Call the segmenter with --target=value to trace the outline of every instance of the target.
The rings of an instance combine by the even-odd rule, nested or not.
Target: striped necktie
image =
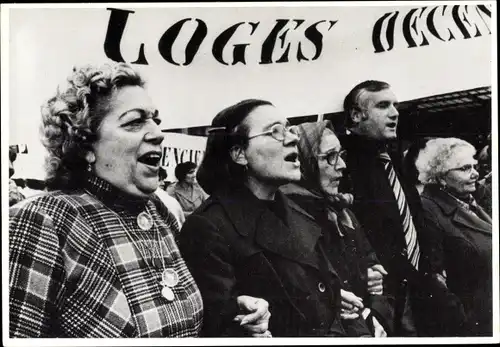
[[[420,257],[420,249],[416,231],[405,195],[395,171],[391,160],[387,152],[378,154],[384,164],[385,170],[388,176],[388,179],[391,186],[398,205],[398,207],[403,223],[402,222],[408,254],[407,255],[412,265],[417,269]]]

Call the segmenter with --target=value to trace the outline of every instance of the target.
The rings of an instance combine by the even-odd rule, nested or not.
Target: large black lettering
[[[405,39],[408,44],[408,48],[420,46],[425,46],[429,44],[428,40],[425,36],[421,31],[419,32],[417,24],[418,22],[418,18],[422,16],[423,13],[427,7],[424,7],[420,9],[414,9],[410,10],[403,20],[403,35]],[[413,37],[411,31],[413,30],[416,34],[420,33],[422,36],[422,41],[418,46]],[[419,10],[421,11],[420,16],[412,16]]]
[[[108,8],[111,12],[107,30],[104,43],[104,51],[107,57],[112,60],[118,62],[125,62],[121,53],[120,46],[126,24],[130,13],[134,13],[134,11],[120,9]],[[141,43],[139,51],[139,58],[133,63],[136,64],[148,65],[144,52],[144,44]]]
[[[168,159],[167,147],[163,147],[162,152],[161,166],[169,166]]]
[[[315,23],[310,26],[305,30],[304,34],[307,39],[315,46],[316,53],[310,60],[316,60],[321,54],[323,47],[323,37],[322,33],[318,30],[317,25],[321,23],[326,22],[326,20],[322,20]],[[304,56],[302,52],[301,46],[301,42],[299,42],[297,53],[297,60],[299,61],[304,60],[308,61],[309,59]],[[329,31],[334,26],[337,21],[330,21],[330,25],[327,31]]]
[[[464,24],[460,18],[460,5],[454,5],[452,9],[452,16],[455,23],[459,29],[465,39],[468,39],[472,37]],[[465,15],[465,12],[464,14],[464,22],[468,22],[468,20]],[[477,37],[477,33],[476,31],[476,35]],[[476,28],[477,30],[477,25]]]
[[[485,6],[487,5],[477,5],[476,7],[476,11],[488,30],[489,34],[491,34],[490,24],[486,22],[486,21],[482,14],[481,13],[485,14],[491,21],[491,11]]]
[[[261,56],[261,60],[258,64],[269,64],[273,63],[272,56],[276,42],[278,38],[278,35],[283,28],[288,24],[289,20],[281,19],[277,19],[274,28],[265,40],[262,46]],[[288,56],[290,48],[290,42],[286,48],[284,54],[275,62],[277,63],[288,62]],[[281,41],[281,48],[284,48],[286,36],[289,30],[288,28],[283,34],[279,37]],[[296,30],[305,20],[294,20],[297,24],[295,28]]]
[[[201,160],[200,158],[202,158],[204,152],[199,150],[198,149],[195,153],[195,162],[198,166],[200,164]]]
[[[222,64],[230,65],[224,61],[223,56],[223,51],[225,47],[238,28],[240,26],[246,22],[241,22],[236,24],[235,24],[224,31],[215,39],[212,49],[212,53],[216,60]],[[247,46],[251,44],[246,43],[244,44],[235,44],[233,51],[233,61],[231,65],[235,65],[239,62],[246,64],[245,57],[245,51]],[[250,36],[254,33],[260,22],[254,23],[248,23],[251,27],[251,31]]]
[[[173,151],[174,151],[174,155],[175,165],[178,165],[180,162],[179,153],[178,148],[174,148]]]
[[[174,65],[180,66],[180,64],[174,61],[172,55],[172,47],[184,24],[193,19],[187,18],[176,23],[166,30],[160,39],[158,45],[159,52],[166,61]],[[195,19],[198,25],[193,35],[186,46],[185,51],[185,59],[184,66],[189,65],[193,60],[202,42],[206,36],[208,31],[207,26],[201,19]]]
[[[179,157],[180,163],[182,163],[184,162],[184,157],[186,150],[184,149],[183,148],[180,152],[180,159]]]
[[[390,12],[385,14],[379,19],[377,21],[374,26],[372,34],[372,44],[375,49],[374,53],[379,53],[392,50],[394,45],[394,34],[395,22],[398,16],[399,12],[397,11],[395,12]],[[381,40],[382,34],[382,27],[384,22],[388,17],[387,29],[385,33],[386,38],[388,46],[386,50],[383,45]]]
[[[437,30],[437,29],[434,22],[434,17],[436,10],[440,7],[438,6],[437,6],[430,11],[427,17],[426,23],[429,31],[432,35],[442,41],[447,41],[442,38]],[[452,35],[451,31],[449,31],[451,36]],[[444,6],[443,11],[444,14],[444,8],[447,6]]]

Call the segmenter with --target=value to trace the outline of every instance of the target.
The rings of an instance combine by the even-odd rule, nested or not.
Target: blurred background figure
[[[430,271],[453,293],[460,299],[459,303],[463,307],[456,308],[446,316],[451,320],[443,323],[449,335],[470,336],[492,336],[492,218],[478,205],[473,196],[479,176],[477,169],[477,161],[474,157],[476,150],[473,145],[463,140],[455,138],[437,138],[429,141],[419,155],[416,162],[420,181],[425,185],[422,195],[422,200],[427,236],[422,248],[424,257],[429,259]],[[438,305],[444,309],[445,302],[439,302]],[[461,318],[459,309],[463,309],[463,314]]]
[[[477,192],[473,193],[475,198],[480,206],[491,216],[492,214],[492,166],[491,147],[491,133],[487,139],[487,143],[477,155],[478,165],[478,170],[479,176],[476,187],[476,191]]]
[[[159,180],[160,184],[158,188],[155,193],[161,201],[167,208],[175,217],[179,225],[179,230],[185,220],[185,217],[181,206],[179,202],[173,197],[168,194],[165,190],[165,184],[167,177],[167,173],[164,168],[160,167],[159,172]]]
[[[419,138],[414,141],[408,148],[404,153],[403,166],[403,172],[405,177],[408,182],[414,184],[419,194],[421,194],[423,190],[423,185],[418,179],[418,171],[415,166],[415,162],[421,149],[424,149],[425,145],[430,138]]]
[[[196,181],[196,164],[192,162],[184,162],[177,165],[175,169],[175,175],[177,179],[176,183],[172,184],[167,188],[167,192],[179,202],[181,206],[185,216],[187,216],[193,212],[197,208],[208,198],[208,196]]]
[[[17,158],[17,151],[16,146],[9,146],[9,206],[12,206],[18,202],[25,199],[25,196],[22,194],[20,189],[15,182],[11,177],[14,175],[15,171],[14,167],[14,163]]]
[[[167,191],[167,189],[170,185],[172,182],[168,180],[168,175],[166,170],[162,167],[160,167],[159,174],[159,188],[160,188],[165,191]]]

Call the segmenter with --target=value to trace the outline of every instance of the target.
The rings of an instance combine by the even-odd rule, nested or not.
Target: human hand
[[[263,299],[244,295],[237,297],[237,303],[241,313],[234,318],[234,321],[239,322],[242,327],[247,331],[251,333],[253,337],[272,337],[272,336],[268,329],[269,320],[271,316],[269,309],[269,305],[267,301]]]
[[[374,316],[372,316],[372,320],[374,329],[374,337],[387,337],[387,334],[384,328],[383,327]]]
[[[368,293],[372,295],[383,295],[383,276],[388,274],[382,265],[377,264],[367,269],[367,278],[368,280],[367,285],[368,289]]]
[[[357,319],[359,316],[359,311],[364,307],[362,298],[357,297],[354,293],[341,289],[341,313],[340,315],[342,319]]]

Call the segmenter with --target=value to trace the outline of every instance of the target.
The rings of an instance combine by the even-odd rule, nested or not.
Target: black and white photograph
[[[299,345],[486,344],[500,343],[499,296],[497,14],[495,1],[324,1],[316,2],[57,3],[1,4],[2,306],[2,343],[6,346]]]

